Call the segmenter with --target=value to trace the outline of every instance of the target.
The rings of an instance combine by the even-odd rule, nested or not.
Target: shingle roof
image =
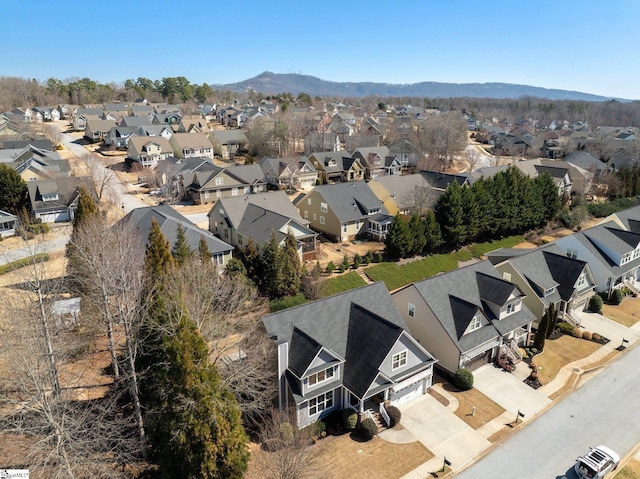
[[[178,144],[180,148],[213,148],[213,146],[206,134],[202,133],[174,133],[171,138]]]
[[[59,209],[70,206],[77,197],[81,186],[89,186],[93,184],[91,178],[87,177],[69,177],[56,179],[33,181],[27,182],[28,191],[32,208],[35,212]],[[42,201],[42,194],[58,193],[58,200]]]
[[[317,185],[312,192],[319,193],[331,209],[341,222],[345,222],[363,218],[369,215],[372,210],[378,210],[382,213],[388,213],[382,204],[381,200],[377,198],[373,192],[363,180],[358,182]]]
[[[466,183],[471,183],[473,179],[471,175],[467,173],[453,174],[423,170],[419,172],[433,188],[446,189],[453,181],[457,181],[460,186]]]
[[[299,378],[301,378],[310,365],[313,360],[323,347],[320,344],[303,331],[296,327],[294,327],[289,347],[288,368]]]

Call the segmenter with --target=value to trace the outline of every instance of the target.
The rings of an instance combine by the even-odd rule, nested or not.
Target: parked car
[[[574,468],[579,478],[583,479],[599,479],[603,478],[610,472],[616,469],[621,458],[616,453],[606,446],[599,446],[591,448],[585,456],[581,456],[577,458]]]

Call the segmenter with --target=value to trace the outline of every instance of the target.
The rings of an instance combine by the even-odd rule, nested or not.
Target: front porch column
[[[384,394],[384,399],[386,402],[389,398],[389,389],[385,389]]]
[[[359,413],[364,413],[365,409],[364,407],[365,405],[365,401],[363,400],[359,400]]]

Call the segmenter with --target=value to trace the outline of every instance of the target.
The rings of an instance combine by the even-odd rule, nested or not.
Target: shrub
[[[456,371],[454,378],[454,385],[462,390],[467,390],[473,387],[474,378],[472,373],[469,369],[461,368]]]
[[[368,264],[372,263],[374,259],[374,255],[372,250],[368,250],[365,256],[366,260],[367,265]]]
[[[358,269],[360,265],[362,260],[360,255],[356,253],[354,257],[353,264],[353,269]]]
[[[329,274],[331,274],[335,271],[336,267],[332,260],[327,264],[326,268],[326,272]]]
[[[377,426],[373,419],[367,417],[361,422],[359,426],[359,430],[363,437],[367,440],[372,439],[377,433]]]
[[[582,334],[582,339],[589,340],[593,339],[592,338],[592,333],[589,331],[583,331]]]
[[[294,430],[292,424],[288,423],[289,422],[285,422],[279,425],[279,434],[281,438],[284,442],[290,442],[293,440],[294,436]]]
[[[592,336],[592,340],[596,341],[600,341],[602,338],[602,336],[601,335],[597,333],[593,333]]]
[[[326,431],[326,424],[321,420],[316,420],[311,426],[313,435],[319,437],[323,434],[322,433]]]
[[[615,289],[611,297],[611,303],[615,305],[619,305],[622,301],[624,296],[623,292],[619,289]]]
[[[578,338],[582,338],[582,331],[577,327],[576,327],[572,329],[571,335],[574,337]]]
[[[566,322],[560,322],[557,324],[558,330],[559,328],[561,332],[565,334],[571,334],[573,330],[573,326],[570,324]]]
[[[393,406],[388,406],[386,409],[387,413],[389,417],[390,421],[389,427],[393,427],[399,423],[401,419],[401,412],[397,407]]]
[[[377,253],[375,257],[375,263],[382,263],[383,261],[383,257],[381,253]]]
[[[353,430],[356,428],[358,420],[358,415],[356,411],[350,408],[342,409],[342,424],[346,430]]]
[[[601,313],[603,304],[603,301],[601,297],[597,295],[595,295],[590,298],[589,303],[589,311],[597,313]]]

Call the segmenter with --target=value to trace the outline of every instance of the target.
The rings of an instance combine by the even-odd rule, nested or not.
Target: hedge
[[[26,258],[14,261],[0,266],[0,275],[4,274],[19,268],[27,266],[36,262],[41,262],[48,261],[50,258],[48,253],[39,253],[39,254]]]

